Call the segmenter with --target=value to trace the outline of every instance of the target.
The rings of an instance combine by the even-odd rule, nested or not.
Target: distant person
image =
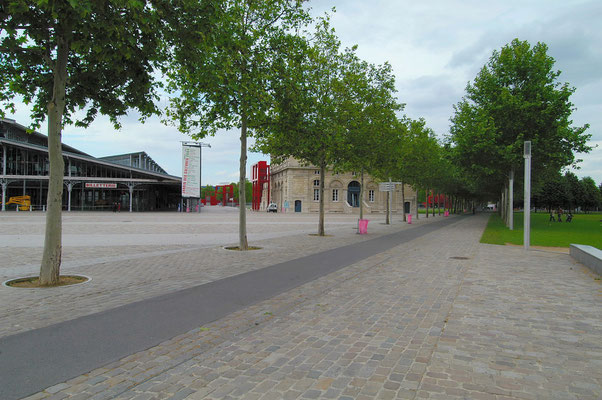
[[[119,201],[117,204],[117,211],[120,212],[121,208],[121,204]]]
[[[115,212],[117,211],[117,204],[115,201],[113,204],[112,211]]]
[[[573,217],[571,213],[569,212],[567,215],[566,222],[570,223],[571,222]]]
[[[558,222],[562,222],[562,209],[558,209],[557,214],[557,218]]]
[[[553,212],[550,212],[550,215],[549,222],[554,222],[556,221],[554,217]]]

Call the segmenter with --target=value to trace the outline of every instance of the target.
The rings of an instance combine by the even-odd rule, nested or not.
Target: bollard
[[[367,228],[369,220],[365,219],[359,219],[358,222],[358,233],[361,234],[367,234]]]

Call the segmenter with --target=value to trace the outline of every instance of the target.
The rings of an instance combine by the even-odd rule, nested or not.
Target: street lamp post
[[[531,141],[524,141],[524,156],[525,160],[524,179],[524,249],[529,251],[530,243],[530,207],[531,185]]]

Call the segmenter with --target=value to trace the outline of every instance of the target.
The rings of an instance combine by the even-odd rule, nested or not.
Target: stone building
[[[270,178],[270,202],[277,203],[279,211],[290,212],[319,212],[319,191],[320,179],[324,179],[325,212],[334,213],[359,214],[360,200],[364,203],[364,213],[386,213],[387,193],[379,191],[379,183],[368,174],[364,174],[364,184],[363,199],[360,199],[360,190],[361,177],[359,172],[335,173],[330,170],[326,170],[326,176],[321,177],[319,167],[303,165],[292,157],[280,164],[272,164]],[[416,193],[410,186],[405,185],[404,195],[405,199],[405,211],[414,213],[416,209]],[[402,213],[401,186],[397,184],[391,200],[393,213]],[[261,199],[268,199],[267,195],[263,195]],[[267,204],[262,204],[264,211]]]

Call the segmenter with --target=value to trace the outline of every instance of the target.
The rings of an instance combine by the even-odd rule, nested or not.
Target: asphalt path
[[[233,312],[267,299],[372,256],[405,242],[410,241],[458,221],[458,218],[448,218],[350,245],[340,247],[205,284],[133,303],[109,310],[6,337],[0,338],[0,400],[20,399],[138,352],[155,346],[162,342],[223,317]]]

